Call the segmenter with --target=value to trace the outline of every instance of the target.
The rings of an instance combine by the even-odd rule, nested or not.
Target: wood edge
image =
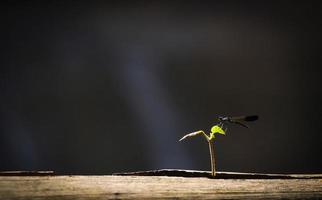
[[[122,176],[164,176],[187,177],[202,177],[218,179],[322,179],[322,174],[273,174],[255,173],[251,173],[229,172],[219,172],[221,171],[216,172],[216,176],[214,177],[211,176],[211,172],[207,171],[186,170],[176,169],[161,169],[159,170],[154,170],[142,171],[130,172],[114,173],[111,175]]]
[[[44,176],[55,175],[54,171],[0,171],[0,176]]]

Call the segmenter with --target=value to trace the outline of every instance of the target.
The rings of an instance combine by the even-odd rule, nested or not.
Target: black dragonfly
[[[250,116],[245,116],[229,117],[224,117],[220,116],[218,117],[219,125],[222,127],[228,123],[237,124],[246,128],[250,128],[243,122],[249,122],[258,120],[259,117],[256,115],[248,115]]]

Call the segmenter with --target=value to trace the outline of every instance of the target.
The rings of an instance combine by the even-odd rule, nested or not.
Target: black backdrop
[[[208,131],[218,115],[259,114],[260,120],[250,124],[250,129],[234,126],[230,127],[226,136],[218,136],[215,143],[218,170],[227,171],[283,173],[298,173],[321,172],[321,132],[322,108],[321,69],[321,5],[308,1],[300,3],[284,2],[272,4],[268,2],[219,2],[211,3],[195,1],[186,2],[145,1],[127,2],[58,2],[9,1],[1,4],[1,24],[0,119],[0,170],[54,170],[61,173],[104,174],[114,172],[166,168],[176,168],[210,170],[208,146],[202,138],[194,138],[179,143],[178,139],[186,133],[202,129]]]

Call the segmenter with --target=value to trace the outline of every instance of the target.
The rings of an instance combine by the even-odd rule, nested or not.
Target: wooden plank
[[[19,199],[97,199],[200,199],[278,199],[282,198],[289,199],[322,199],[322,183],[320,179],[223,179],[211,179],[203,177],[196,178],[157,176],[0,176],[0,199],[12,200]]]

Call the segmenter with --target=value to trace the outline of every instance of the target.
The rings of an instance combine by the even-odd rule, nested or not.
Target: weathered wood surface
[[[161,176],[0,176],[0,199],[6,200],[17,199],[114,199],[211,199],[278,199],[282,198],[287,199],[322,199],[322,184],[321,180],[317,178],[309,179],[211,179],[203,177],[201,178],[173,177]]]

